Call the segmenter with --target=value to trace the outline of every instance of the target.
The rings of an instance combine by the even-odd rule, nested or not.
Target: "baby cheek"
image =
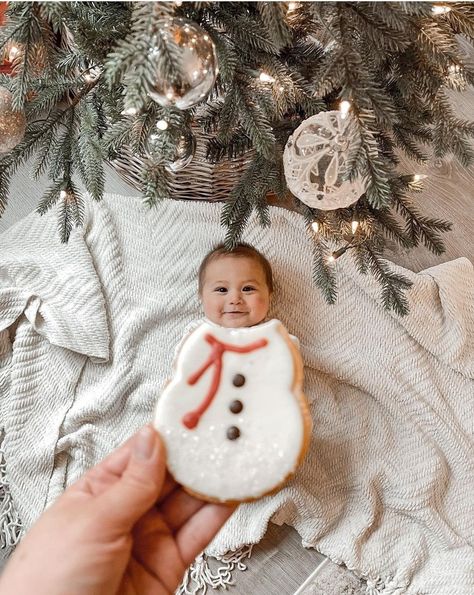
[[[218,308],[220,300],[214,296],[208,296],[206,300],[203,301],[204,310],[207,311],[214,311]]]
[[[259,308],[263,308],[268,307],[270,301],[263,296],[258,296],[256,300],[255,305]]]

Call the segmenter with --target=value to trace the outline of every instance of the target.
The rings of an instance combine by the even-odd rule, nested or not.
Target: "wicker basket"
[[[244,155],[236,158],[223,160],[217,163],[213,163],[206,159],[207,145],[212,136],[203,132],[197,124],[193,123],[192,128],[196,141],[196,147],[193,159],[184,169],[170,174],[171,182],[171,198],[178,200],[205,200],[215,202],[227,200],[231,191],[235,186],[254,155],[253,149]],[[144,159],[134,154],[129,147],[123,146],[119,157],[107,162],[115,169],[122,179],[134,188],[140,191],[139,174],[144,165]],[[60,42],[61,46],[70,50],[74,47],[74,38],[68,27],[64,25]],[[273,195],[269,196],[271,202]]]
[[[217,163],[212,163],[206,159],[207,142],[212,137],[202,132],[200,128],[192,126],[196,139],[196,149],[193,159],[184,169],[171,173],[171,198],[178,200],[205,200],[214,202],[227,200],[228,196],[239,180],[243,172],[252,158],[253,152],[251,151],[240,157],[223,160]],[[125,181],[133,187],[140,191],[139,174],[144,164],[144,159],[134,155],[128,147],[124,147],[120,156],[110,162],[112,166]]]

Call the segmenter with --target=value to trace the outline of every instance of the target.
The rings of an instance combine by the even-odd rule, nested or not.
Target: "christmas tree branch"
[[[360,248],[366,252],[367,264],[368,268],[372,273],[382,287],[382,294],[381,296],[384,307],[388,310],[394,310],[398,315],[403,316],[407,315],[409,311],[407,297],[402,293],[411,287],[412,283],[405,277],[390,270],[390,265],[386,260],[382,259],[376,248],[364,243]]]
[[[61,238],[67,238],[73,226],[80,222],[83,205],[72,178],[76,171],[93,198],[100,199],[104,190],[103,161],[118,158],[125,149],[143,162],[139,179],[147,205],[171,196],[183,137],[203,131],[210,162],[237,158],[248,165],[223,207],[222,220],[227,229],[227,247],[238,242],[253,211],[262,225],[269,225],[268,194],[288,203],[289,193],[282,156],[289,138],[308,118],[321,112],[339,110],[342,101],[349,101],[351,123],[344,138],[342,181],[365,188],[355,207],[322,211],[308,207],[294,197],[295,207],[304,216],[314,248],[314,278],[331,304],[336,298],[336,280],[328,246],[347,243],[336,251],[338,257],[351,248],[360,271],[371,271],[382,287],[384,304],[403,314],[405,281],[390,273],[380,256],[389,239],[407,249],[421,243],[438,255],[444,248],[440,235],[450,230],[450,223],[425,216],[410,201],[409,193],[417,188],[395,177],[401,151],[418,162],[453,154],[464,166],[473,163],[474,123],[456,116],[446,91],[461,91],[474,83],[474,71],[464,58],[458,41],[474,38],[474,7],[469,3],[449,2],[449,10],[433,12],[432,3],[304,2],[291,7],[288,3],[216,2],[85,2],[10,2],[7,23],[0,31],[0,45],[18,44],[11,76],[0,76],[5,102],[4,117],[14,109],[23,111],[29,123],[23,138],[11,150],[13,134],[5,139],[10,151],[0,158],[0,211],[6,207],[10,178],[16,167],[36,151],[34,177],[47,173],[53,180],[40,205],[43,212],[60,200]],[[206,72],[209,84],[205,91],[192,87],[204,71],[203,48],[218,60]],[[323,187],[327,180],[315,162],[311,168],[312,182]],[[196,94],[196,102],[185,108],[177,102],[187,93]],[[192,43],[184,34],[187,26],[200,27]],[[340,175],[327,176],[340,185]],[[312,226],[316,217],[319,226],[316,234]]]
[[[328,234],[329,229],[325,222],[325,217],[323,213],[318,213],[305,205],[301,205],[299,209],[305,220],[307,233],[312,246],[313,256],[313,282],[320,288],[325,299],[328,304],[335,304],[337,297],[337,285],[334,267],[329,263],[330,251],[325,239],[325,234]],[[313,225],[316,219],[316,214],[318,214],[318,232],[314,232]]]

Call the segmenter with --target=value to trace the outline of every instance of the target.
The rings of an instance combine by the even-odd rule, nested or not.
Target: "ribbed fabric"
[[[474,592],[474,574],[472,494],[474,490],[474,273],[468,259],[458,259],[416,274],[393,265],[414,283],[410,296],[411,314],[403,319],[382,310],[379,287],[373,280],[358,273],[349,253],[337,261],[340,296],[336,305],[328,306],[311,279],[311,244],[299,215],[270,207],[272,226],[263,230],[253,217],[243,237],[269,257],[274,269],[276,288],[271,316],[279,318],[300,340],[305,367],[305,385],[315,423],[310,452],[293,481],[276,495],[240,507],[207,550],[213,556],[261,540],[269,520],[294,526],[304,542],[367,578],[373,593],[396,594],[462,595]],[[136,199],[108,194],[102,202],[89,201],[85,229],[75,231],[69,245],[58,244],[54,211],[43,217],[31,215],[0,237],[0,411],[4,436],[5,474],[13,502],[26,528],[65,487],[152,417],[153,406],[170,373],[174,348],[189,323],[202,315],[197,296],[197,270],[203,255],[226,234],[219,222],[219,204],[165,201],[150,211]],[[16,320],[16,340],[11,347],[9,339]]]

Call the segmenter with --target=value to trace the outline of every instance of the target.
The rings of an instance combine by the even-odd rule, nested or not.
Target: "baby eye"
[[[214,291],[216,292],[223,293],[227,292],[227,289],[224,287],[216,287]]]
[[[251,286],[245,286],[244,288],[243,286],[243,291],[247,292],[255,290],[255,287]]]

